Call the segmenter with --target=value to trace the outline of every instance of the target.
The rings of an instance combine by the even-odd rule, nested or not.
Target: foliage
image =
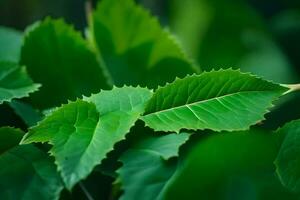
[[[120,199],[124,200],[145,199],[153,200],[169,199],[300,199],[300,161],[299,120],[293,121],[275,131],[264,127],[264,123],[268,123],[274,108],[280,108],[279,99],[283,102],[300,88],[299,84],[289,84],[277,83],[278,71],[269,80],[242,70],[226,67],[204,71],[188,57],[175,37],[159,24],[159,20],[132,0],[102,0],[94,10],[88,10],[87,17],[88,26],[84,36],[62,20],[48,17],[29,26],[23,34],[0,26],[0,122],[5,125],[8,120],[13,127],[4,126],[0,128],[0,199],[34,200],[39,199],[76,199],[82,197],[89,199]],[[204,62],[217,64],[225,62],[240,63],[231,53],[244,48],[241,44],[231,47],[235,50],[225,55],[214,52],[220,59],[210,62],[214,56],[213,46],[197,52],[193,38],[187,38],[186,44],[191,44],[189,54],[195,56],[199,53]],[[239,31],[254,20],[246,12],[235,27]],[[206,35],[203,39],[204,47],[214,43],[215,35]],[[232,17],[222,19],[216,12],[212,20],[230,21]],[[208,33],[217,34],[218,27],[211,26]],[[236,39],[234,34],[230,40],[219,39],[221,44]],[[242,3],[235,7],[246,9]],[[223,3],[215,9],[221,11]],[[184,21],[175,26],[184,26]],[[191,33],[182,30],[183,35]],[[188,6],[195,5],[190,0]],[[275,123],[276,128],[282,124]],[[105,186],[106,191],[100,187]]]

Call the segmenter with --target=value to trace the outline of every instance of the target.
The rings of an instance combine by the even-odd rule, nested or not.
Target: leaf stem
[[[88,200],[94,200],[94,199],[90,194],[89,192],[83,184],[82,182],[79,182],[79,185],[82,190],[86,196]]]
[[[281,85],[290,89],[285,93],[285,94],[296,91],[300,91],[300,84],[283,84]]]

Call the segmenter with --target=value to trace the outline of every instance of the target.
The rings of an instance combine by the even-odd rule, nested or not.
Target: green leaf
[[[90,97],[85,97],[84,100],[77,100],[61,107],[54,111],[35,127],[33,127],[23,139],[23,143],[38,142],[48,142],[54,146],[50,149],[51,154],[55,157],[57,166],[68,189],[70,189],[80,180],[86,177],[93,169],[97,165],[105,158],[107,153],[113,150],[114,144],[123,139],[135,122],[140,116],[144,110],[145,102],[151,97],[151,92],[147,89],[141,88],[126,87],[122,88],[115,88],[110,91],[102,91],[98,94],[95,94]]]
[[[300,163],[300,120],[296,120],[287,124],[281,128],[277,131],[280,135],[284,137],[284,139],[277,157],[275,161],[277,168],[277,173],[283,185],[292,191],[296,193],[300,193],[300,167],[299,169]]]
[[[189,139],[189,134],[185,133],[179,134],[171,134],[158,137],[149,136],[136,144],[124,153],[120,159],[123,164],[123,166],[118,170],[119,176],[124,192],[120,199],[125,200],[139,199],[141,197],[146,200],[155,200],[162,199],[169,180],[170,180],[176,169],[176,165],[167,161],[169,158],[178,156],[179,147],[185,143]]]
[[[4,101],[8,101],[8,102],[15,98],[20,98],[28,96],[30,92],[31,93],[37,91],[40,86],[40,84],[34,84],[33,82],[28,75],[26,71],[25,67],[21,67],[17,64],[9,61],[0,61],[0,104],[4,102]]]
[[[21,45],[22,43],[22,35],[21,33],[17,31],[6,27],[1,27],[0,25],[0,60],[3,60],[17,62],[19,61]]]
[[[39,111],[35,109],[30,105],[21,101],[14,100],[9,103],[10,106],[14,111],[25,123],[28,127],[30,127],[36,125],[38,121],[39,121],[43,118],[43,114],[39,112]]]
[[[150,87],[157,87],[158,84],[164,84],[175,79],[175,77],[181,77],[199,71],[186,57],[182,50],[171,34],[161,28],[157,19],[151,16],[149,12],[135,4],[133,0],[105,0],[100,2],[92,17],[90,26],[91,38],[92,42],[97,46],[102,58],[114,80],[114,83],[118,86],[125,84],[137,85],[139,84]]]
[[[31,96],[30,101],[35,108],[43,109],[58,106],[70,99],[74,100],[82,95],[89,95],[92,93],[99,92],[101,88],[106,89],[110,87],[107,81],[106,76],[98,61],[98,59],[94,52],[88,44],[82,37],[79,32],[76,32],[73,27],[66,24],[61,20],[53,20],[49,18],[35,24],[27,30],[21,52],[21,63],[27,66],[28,72],[34,81],[41,83],[43,86],[39,92]]]
[[[230,131],[247,129],[251,126],[264,119],[263,116],[272,105],[271,103],[289,89],[288,88],[269,82],[252,75],[231,69],[217,71],[205,72],[199,75],[195,75],[189,76],[183,79],[178,79],[171,83],[157,90],[147,105],[145,114],[142,118],[150,128],[160,131],[174,131],[178,133],[181,128],[190,129],[209,129],[217,131],[226,130]]]
[[[0,174],[0,199],[11,200],[49,200],[58,199],[63,186],[59,175],[56,171],[55,166],[49,156],[32,145],[27,145],[17,146],[22,137],[23,132],[17,129],[6,127],[2,127],[0,130],[0,137],[1,141],[0,146],[0,167],[1,165]]]

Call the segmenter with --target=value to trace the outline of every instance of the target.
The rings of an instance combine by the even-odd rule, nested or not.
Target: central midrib
[[[224,95],[217,97],[210,98],[205,100],[197,101],[189,104],[185,104],[183,105],[170,108],[165,109],[158,111],[149,113],[141,117],[146,117],[150,115],[157,114],[170,111],[176,109],[182,108],[184,107],[191,106],[201,103],[203,103],[217,99],[226,98],[224,97],[232,96],[243,93],[266,92],[275,92],[271,90],[250,90],[248,91],[244,91],[236,92],[229,94]]]

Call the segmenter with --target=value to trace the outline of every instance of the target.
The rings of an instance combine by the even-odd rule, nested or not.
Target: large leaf
[[[170,180],[176,169],[176,164],[167,162],[169,158],[178,156],[179,147],[187,141],[190,135],[186,133],[182,133],[180,134],[173,134],[157,137],[149,136],[136,144],[124,153],[120,159],[123,164],[123,166],[118,170],[119,176],[124,192],[120,199],[123,200],[127,200],[138,199],[142,197],[146,200],[155,200],[162,199],[169,180]]]
[[[31,96],[30,101],[35,107],[42,109],[61,105],[61,103],[66,103],[68,99],[74,100],[83,94],[88,95],[92,93],[99,92],[101,88],[109,88],[106,77],[98,61],[97,57],[80,34],[81,33],[75,31],[71,26],[67,25],[61,20],[52,20],[49,18],[35,24],[27,30],[21,52],[21,63],[27,66],[28,72],[34,81],[41,83],[43,86],[39,92]]]
[[[149,90],[141,88],[126,87],[122,88],[115,88],[110,91],[103,91],[99,93],[75,102],[70,103],[61,107],[54,111],[40,123],[35,128],[34,126],[24,138],[23,143],[38,142],[48,142],[54,146],[50,149],[51,154],[55,157],[57,166],[68,189],[70,189],[80,180],[86,177],[92,170],[92,169],[104,159],[109,151],[113,150],[114,144],[124,139],[126,134],[144,110],[145,102],[150,98],[151,94]]]
[[[284,138],[281,148],[277,157],[275,163],[277,167],[277,173],[283,185],[293,192],[300,193],[300,167],[299,169],[300,163],[300,120],[290,122],[283,127],[278,130],[278,133],[281,134]]]
[[[0,147],[0,163],[1,167],[0,172],[0,199],[11,200],[49,200],[58,199],[60,192],[63,188],[60,176],[56,171],[54,163],[49,157],[49,156],[32,145],[17,146],[23,135],[23,132],[17,129],[6,127],[2,127],[0,130],[0,136],[1,140]]]
[[[255,76],[230,69],[217,71],[205,72],[199,75],[189,76],[183,79],[177,79],[172,83],[158,89],[154,94],[152,98],[147,105],[145,114],[142,118],[148,126],[156,130],[165,131],[174,131],[179,132],[181,128],[192,129],[211,129],[216,131],[225,130],[229,131],[246,129],[250,126],[264,119],[263,116],[271,106],[273,101],[289,89],[288,88],[263,80]]]
[[[268,131],[250,130],[251,131],[235,132],[209,133],[195,141],[193,147],[184,159],[165,193],[165,200],[180,199],[222,200],[289,200],[300,199],[285,189],[275,175],[275,167],[273,163],[280,148],[280,142],[277,134]]]
[[[40,86],[39,84],[34,84],[33,82],[28,75],[26,71],[25,67],[21,67],[14,63],[9,61],[0,61],[0,104],[4,102],[5,101],[11,101],[11,99],[16,98],[20,98],[28,96],[31,92],[37,91]]]
[[[96,44],[104,62],[113,78],[116,85],[131,84],[136,85],[140,84],[152,87],[157,87],[157,84],[164,84],[165,82],[174,80],[176,76],[181,77],[199,70],[188,60],[175,40],[169,33],[161,28],[157,19],[153,17],[145,10],[135,4],[133,0],[105,0],[100,2],[96,10],[93,14],[90,30],[92,37],[92,42]]]
[[[3,60],[17,62],[19,61],[21,45],[22,43],[22,34],[19,32],[15,30],[9,28],[3,27],[0,26],[0,60]]]

